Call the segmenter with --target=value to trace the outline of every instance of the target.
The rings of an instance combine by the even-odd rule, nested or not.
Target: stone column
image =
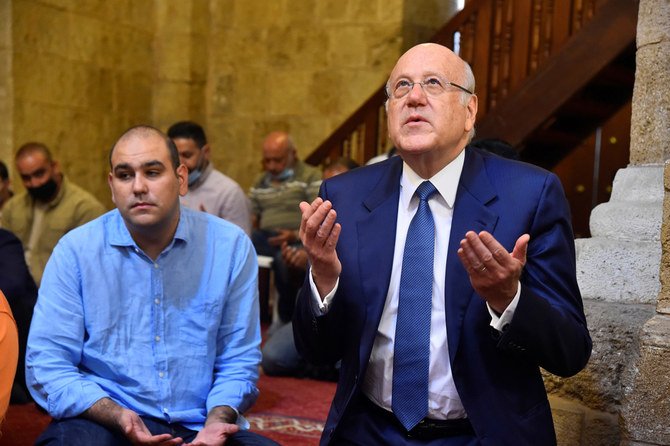
[[[660,281],[661,287],[656,304],[656,314],[645,323],[640,333],[640,352],[624,383],[624,398],[622,407],[623,445],[670,445],[670,280],[670,165],[668,161],[670,157],[670,3],[666,0],[641,0],[640,4],[637,39],[637,69],[633,103],[631,138],[631,162],[635,164],[654,163],[664,170],[663,224],[660,238],[662,250],[660,266]]]
[[[153,50],[155,69],[155,79],[153,87],[152,110],[152,123],[165,131],[174,123],[181,120],[193,120],[204,126],[207,133],[209,129],[206,120],[206,88],[209,63],[209,45],[215,43],[210,41],[210,8],[209,0],[165,0],[155,2],[156,22]]]
[[[13,127],[13,97],[12,68],[12,0],[0,1],[0,160],[4,161],[11,170],[12,167]]]
[[[637,66],[631,127],[631,164],[618,172],[614,183],[611,201],[595,208],[591,216],[592,239],[577,240],[579,284],[584,296],[594,345],[592,361],[581,378],[582,385],[590,376],[599,378],[590,385],[596,398],[585,402],[590,407],[599,406],[607,411],[620,413],[620,443],[626,445],[670,445],[670,312],[669,298],[670,256],[669,216],[670,208],[670,167],[666,163],[670,156],[670,4],[666,0],[640,0],[637,39]]]

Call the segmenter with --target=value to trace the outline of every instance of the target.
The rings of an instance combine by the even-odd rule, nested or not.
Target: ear
[[[114,189],[112,185],[113,180],[113,176],[112,172],[109,172],[107,178],[108,184],[110,188],[112,202],[116,205],[115,195],[114,193]]]
[[[466,107],[465,131],[468,132],[474,128],[475,121],[478,108],[478,99],[476,95],[472,94],[470,98]]]
[[[179,195],[184,196],[188,191],[188,169],[184,164],[180,164],[176,170],[176,174],[179,182]]]
[[[201,149],[202,152],[204,157],[207,161],[210,161],[210,157],[211,151],[210,153],[210,148],[209,144],[205,144]]]

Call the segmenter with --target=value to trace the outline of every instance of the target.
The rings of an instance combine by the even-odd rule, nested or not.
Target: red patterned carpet
[[[253,430],[273,439],[282,445],[291,446],[316,446],[335,390],[335,383],[293,378],[274,378],[261,375],[259,382],[260,396],[254,407],[247,415]],[[1,446],[30,446],[49,422],[49,416],[38,410],[34,404],[18,406],[11,406],[2,427]]]
[[[247,415],[254,431],[261,433],[283,445],[290,446],[317,446],[331,401],[335,391],[336,383],[304,379],[288,378],[276,378],[261,376],[259,383],[260,395],[256,404]]]

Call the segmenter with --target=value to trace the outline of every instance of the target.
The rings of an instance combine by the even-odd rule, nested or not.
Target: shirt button
[[[160,371],[162,372],[159,372],[159,377],[162,378],[164,377],[164,372]]]
[[[156,298],[154,301],[156,305],[159,305],[160,303],[160,299]]]
[[[159,337],[161,336],[155,336],[155,341],[158,342],[159,342],[161,338]]]

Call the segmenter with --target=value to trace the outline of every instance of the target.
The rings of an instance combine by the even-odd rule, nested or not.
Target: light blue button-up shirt
[[[228,405],[242,412],[249,408],[257,397],[258,364],[261,358],[256,256],[249,238],[235,225],[202,212],[196,212],[182,207],[180,220],[172,243],[153,262],[133,241],[117,209],[63,236],[54,250],[45,270],[30,331],[26,363],[27,379],[33,398],[55,418],[78,416],[104,396],[138,413],[197,430],[202,428],[208,412],[215,406]]]

